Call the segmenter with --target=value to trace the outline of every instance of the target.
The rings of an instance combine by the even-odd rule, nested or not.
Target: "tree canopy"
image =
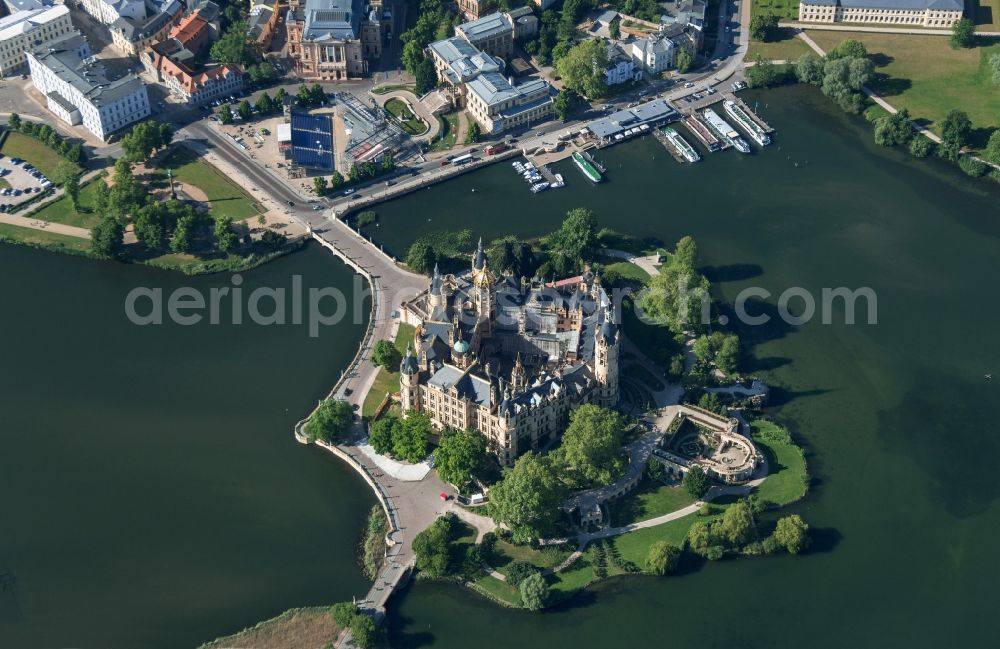
[[[220,64],[234,66],[246,66],[256,62],[260,56],[258,46],[247,37],[247,22],[242,20],[233,23],[212,46],[209,54],[212,61]]]
[[[415,564],[417,569],[433,577],[441,577],[447,575],[450,571],[450,559],[449,544],[451,532],[451,520],[448,515],[437,519],[429,526],[414,537],[412,548],[415,554]]]
[[[779,18],[776,14],[760,12],[762,13],[755,13],[751,18],[749,26],[750,35],[754,40],[763,41],[767,41],[771,40],[777,35],[778,29]]]
[[[649,548],[646,560],[646,571],[655,575],[662,576],[674,572],[679,562],[681,554],[681,549],[662,540],[653,543]]]
[[[399,420],[393,431],[393,454],[396,458],[415,463],[424,460],[427,456],[429,448],[432,427],[429,417],[424,412],[410,411],[405,419]]]
[[[442,431],[440,437],[439,445],[434,453],[435,467],[442,480],[449,483],[461,486],[473,475],[481,470],[486,464],[488,460],[486,438],[478,432],[467,430],[457,430],[448,428]]]
[[[570,48],[566,55],[556,61],[556,68],[566,87],[590,99],[603,96],[607,90],[605,73],[608,63],[607,47],[603,39],[589,39],[581,42]],[[573,0],[566,0],[567,4]]]
[[[131,162],[138,162],[145,161],[153,151],[167,146],[171,143],[173,135],[173,129],[170,124],[158,122],[157,120],[150,119],[134,125],[131,130],[121,138],[121,145],[125,158]]]
[[[907,145],[913,137],[914,133],[909,121],[909,112],[904,108],[893,114],[886,114],[876,120],[874,135],[876,143],[882,146]]]
[[[682,484],[686,491],[693,497],[700,498],[707,492],[710,487],[710,482],[708,477],[700,466],[696,465],[690,468],[683,476]]]
[[[395,344],[387,340],[379,340],[374,345],[371,358],[372,364],[378,367],[382,367],[393,372],[398,370],[402,360],[402,356]]]
[[[569,425],[563,435],[562,441],[557,453],[559,462],[581,487],[597,484],[610,484],[624,473],[626,463],[622,455],[622,441],[625,422],[616,411],[589,404],[578,407],[571,412]]]
[[[491,493],[492,515],[497,522],[504,523],[510,527],[515,541],[524,542],[551,532],[559,516],[559,507],[565,499],[565,489],[556,474],[555,468],[549,458],[529,452],[517,459],[513,467],[507,470],[502,481],[493,487]]]
[[[952,27],[952,33],[950,39],[951,46],[956,49],[972,47],[975,43],[975,25],[971,19],[964,17],[954,23]]]
[[[694,268],[697,262],[697,245],[691,237],[684,237],[678,242],[675,252],[669,263],[662,266],[659,274],[650,279],[648,289],[643,295],[641,302],[643,318],[650,322],[667,326],[675,333],[680,333],[692,327],[703,327],[709,324],[706,320],[711,302],[708,292],[709,288],[709,281]]]
[[[540,572],[534,572],[520,582],[519,588],[522,604],[529,610],[535,611],[540,610],[546,606],[549,598],[549,586]]]
[[[346,438],[350,426],[353,420],[353,409],[347,401],[332,398],[322,401],[317,409],[312,414],[304,426],[303,432],[310,441],[322,440],[328,442],[338,442]]]
[[[592,260],[598,245],[598,232],[596,216],[593,211],[587,208],[574,208],[568,212],[559,229],[545,238],[545,243],[550,253],[557,258],[561,258],[561,265],[567,270],[578,270],[582,268],[583,264]]]
[[[959,149],[967,145],[970,136],[972,132],[972,124],[966,112],[952,108],[945,116],[941,123],[940,127],[942,143],[947,146]]]
[[[799,515],[796,514],[784,517],[778,520],[774,533],[774,537],[790,554],[797,554],[807,547],[808,543],[808,533],[809,527]]]

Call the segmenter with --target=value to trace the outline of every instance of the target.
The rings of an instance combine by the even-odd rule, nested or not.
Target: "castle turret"
[[[439,272],[438,264],[435,264],[434,270],[429,289],[429,304],[432,309],[436,307],[441,307],[445,305],[445,298],[443,286],[443,280]]]
[[[527,386],[527,377],[525,368],[523,364],[520,352],[518,352],[516,358],[515,364],[511,374],[511,383],[515,394],[519,394],[525,390]]]
[[[605,312],[603,320],[595,333],[594,362],[593,370],[595,379],[599,385],[597,399],[600,406],[611,407],[617,404],[619,389],[619,369],[620,327],[614,322],[612,309],[608,308]]]
[[[404,413],[413,410],[420,410],[419,387],[419,368],[416,356],[413,355],[412,349],[408,344],[406,353],[401,363],[400,370],[400,386],[401,406]]]

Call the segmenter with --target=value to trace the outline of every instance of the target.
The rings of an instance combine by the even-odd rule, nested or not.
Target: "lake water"
[[[1000,442],[994,416],[1000,383],[983,377],[1000,369],[995,279],[1000,255],[999,192],[946,166],[875,147],[866,125],[835,110],[812,88],[788,88],[759,95],[761,114],[778,129],[775,145],[754,155],[714,154],[698,165],[680,166],[651,138],[603,151],[609,182],[591,187],[571,164],[558,165],[569,187],[535,195],[503,164],[377,208],[376,238],[398,254],[422,231],[467,227],[487,239],[503,234],[539,235],[552,230],[570,207],[590,206],[605,226],[671,243],[687,233],[695,236],[720,298],[731,302],[744,287],[761,286],[776,295],[788,288],[872,287],[878,294],[878,324],[743,327],[752,366],[775,386],[773,414],[807,446],[814,483],[810,497],[792,508],[812,524],[816,543],[809,555],[703,563],[685,559],[680,575],[664,579],[628,578],[605,583],[555,611],[533,614],[501,609],[454,585],[416,582],[389,606],[392,647],[605,647],[623,643],[683,647],[993,646],[995,588],[1000,572],[992,547],[1000,531]],[[361,335],[361,324],[331,329],[311,340],[303,327],[134,327],[122,315],[123,296],[136,285],[217,287],[229,277],[196,278],[0,246],[2,362],[0,381],[0,571],[17,571],[16,591],[0,594],[0,647],[189,647],[299,605],[331,603],[366,590],[352,551],[372,499],[362,481],[326,453],[293,443],[290,426],[335,382]],[[311,285],[346,285],[350,273],[325,253],[312,248],[245,275],[245,286],[287,286],[295,272]]]

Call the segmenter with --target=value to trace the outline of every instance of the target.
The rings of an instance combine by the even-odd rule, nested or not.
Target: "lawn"
[[[539,549],[535,549],[528,545],[515,545],[503,540],[498,540],[489,561],[492,563],[492,567],[505,574],[505,568],[514,561],[529,563],[542,570],[554,568],[559,565],[569,556],[570,552],[554,547]]]
[[[671,486],[647,480],[637,489],[631,493],[609,503],[609,525],[614,526],[620,526],[649,519],[676,511],[693,503],[695,499],[681,486]]]
[[[397,84],[375,87],[371,90],[375,94],[386,94],[398,90],[403,90],[411,92],[415,91],[415,85]]]
[[[650,277],[648,273],[637,265],[627,261],[617,261],[603,266],[602,273],[614,273],[626,280],[630,280],[644,285]]]
[[[484,573],[481,577],[472,583],[473,588],[488,597],[493,598],[514,607],[518,608],[522,607],[520,596],[518,589],[505,582],[495,578],[490,575]]]
[[[946,37],[844,32],[812,30],[809,35],[825,50],[829,51],[848,38],[855,38],[865,44],[875,64],[876,78],[868,85],[896,108],[906,108],[916,121],[936,131],[937,124],[950,109],[959,108],[968,114],[974,126],[973,147],[983,147],[990,131],[1000,125],[1000,85],[994,79],[988,64],[989,55],[1000,52],[1000,41],[984,41],[985,45],[968,49],[952,50]]]
[[[90,229],[96,225],[101,219],[101,215],[94,213],[96,194],[99,184],[104,182],[103,178],[96,178],[81,187],[78,202],[79,209],[75,209],[67,196],[63,196],[31,215],[34,218],[46,221]]]
[[[261,211],[260,205],[248,194],[216,168],[203,160],[187,147],[179,146],[174,148],[158,166],[157,175],[160,182],[166,184],[165,168],[171,169],[173,176],[180,181],[200,188],[208,197],[209,208],[212,216],[229,216],[234,221],[241,221],[256,217]]]
[[[57,165],[63,158],[49,147],[33,137],[18,132],[10,132],[2,147],[2,153],[8,157],[19,157],[29,162],[48,177],[52,176]]]
[[[397,98],[392,98],[387,101],[385,105],[385,109],[399,120],[402,127],[405,131],[411,135],[421,135],[427,131],[428,127],[410,108],[405,102]]]
[[[759,14],[774,14],[778,16],[780,20],[797,20],[798,16],[799,0],[752,0],[751,13],[752,16]]]
[[[766,60],[778,60],[793,61],[805,54],[813,52],[811,48],[801,39],[795,36],[795,30],[791,28],[779,28],[777,40],[766,42],[751,40],[746,60],[753,61],[760,57]]]
[[[390,371],[384,368],[380,368],[377,376],[370,390],[366,396],[362,409],[362,415],[367,418],[372,417],[385,395],[399,391],[399,374],[397,370]],[[405,354],[408,344],[413,341],[415,329],[412,325],[400,323],[396,338],[394,342],[401,354]]]
[[[654,542],[662,540],[678,547],[683,547],[687,532],[691,525],[698,521],[709,521],[722,515],[717,513],[710,516],[700,516],[695,514],[671,521],[662,525],[633,531],[615,538],[617,547],[623,559],[632,562],[640,567],[644,567],[649,548]]]
[[[439,132],[431,146],[429,151],[442,151],[450,149],[455,146],[458,128],[458,113],[450,113],[443,116],[438,117],[441,127]]]
[[[978,2],[968,4],[966,14],[969,15],[975,15],[975,22],[977,26],[977,30],[984,31],[1000,31],[1000,0],[978,0]]]
[[[0,241],[20,243],[36,247],[79,254],[89,254],[91,249],[90,239],[70,236],[39,230],[0,223]]]
[[[766,420],[757,420],[751,423],[754,430],[753,440],[767,459],[769,466],[769,475],[755,491],[761,500],[783,506],[804,497],[808,490],[809,481],[806,462],[802,449],[796,445],[787,432],[779,426]]]

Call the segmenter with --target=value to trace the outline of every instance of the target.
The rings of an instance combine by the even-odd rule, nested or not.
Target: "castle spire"
[[[478,243],[477,249],[474,255],[473,260],[473,270],[480,270],[484,267],[485,263],[485,256],[483,246],[482,237],[480,237]]]

